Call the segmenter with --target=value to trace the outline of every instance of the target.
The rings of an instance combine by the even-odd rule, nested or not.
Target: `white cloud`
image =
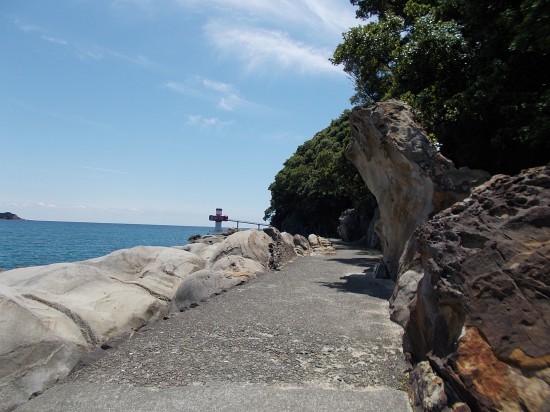
[[[303,28],[307,26],[308,30],[322,31],[339,34],[355,24],[355,11],[348,0],[218,0],[175,0],[176,5],[184,9],[202,10],[207,16],[214,13],[224,15],[230,21],[240,20],[245,21],[269,22],[278,26],[283,25],[291,25]]]
[[[245,110],[267,111],[266,107],[248,100],[242,96],[237,88],[233,85],[198,76],[190,76],[184,82],[170,81],[165,82],[163,86],[173,91],[183,95],[204,100],[211,101],[214,106],[225,111]]]
[[[208,36],[214,45],[226,55],[235,56],[242,60],[249,71],[262,69],[266,70],[281,69],[292,69],[307,73],[335,73],[342,74],[341,70],[332,65],[328,60],[331,55],[331,50],[317,48],[291,38],[287,33],[280,31],[254,28],[250,27],[237,27],[229,28],[221,22],[211,22],[206,28]]]
[[[49,36],[43,35],[41,37],[42,39],[52,43],[65,46],[69,44],[66,40]]]
[[[186,124],[192,126],[196,126],[202,129],[213,128],[221,128],[229,125],[233,123],[230,121],[224,121],[218,118],[214,117],[205,117],[201,115],[188,115]]]
[[[234,93],[235,89],[232,85],[225,83],[214,81],[209,79],[203,78],[202,80],[202,84],[207,88],[217,91],[227,93]]]
[[[283,70],[297,70],[303,73],[344,73],[339,69],[335,68],[328,60],[337,44],[341,41],[341,34],[349,28],[356,25],[355,8],[346,0],[173,0],[169,2],[158,0],[115,0],[115,4],[122,4],[144,10],[155,9],[159,11],[176,8],[186,15],[191,13],[205,16],[206,20],[204,27],[207,37],[216,49],[222,53],[224,57],[237,57],[248,69]]]

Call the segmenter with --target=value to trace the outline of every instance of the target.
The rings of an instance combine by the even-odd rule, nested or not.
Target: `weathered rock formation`
[[[416,367],[411,375],[415,389],[433,386],[437,391],[423,395],[417,391],[415,395],[417,405],[425,410],[439,410],[444,400],[451,404],[463,402],[460,410],[467,410],[465,404],[473,411],[547,411],[550,404],[550,165],[524,171],[516,176],[496,176],[472,192],[471,196],[440,213],[418,228],[408,242],[400,264],[398,283],[391,302],[393,318],[405,328],[404,349]],[[443,379],[445,391],[437,390]]]
[[[268,267],[273,270],[278,270],[288,262],[297,257],[297,253],[294,248],[293,237],[289,234],[285,234],[285,236],[275,228],[270,227],[263,230],[270,237],[272,241],[269,246],[270,256],[270,260],[268,264]]]
[[[59,379],[67,375],[84,355],[117,338],[140,328],[147,323],[161,319],[172,310],[181,310],[199,303],[209,297],[248,280],[272,267],[280,267],[296,256],[295,238],[291,235],[272,230],[267,233],[251,230],[234,233],[228,236],[210,236],[195,239],[196,243],[177,248],[141,247],[117,251],[103,257],[75,263],[67,263],[17,269],[5,272],[0,277],[0,411],[12,410],[35,393],[39,393]],[[303,254],[328,252],[332,247],[328,240],[312,235],[316,248],[300,244],[296,247]]]
[[[442,156],[435,148],[420,125],[416,123],[410,106],[396,100],[392,100],[369,107],[356,108],[351,112],[350,119],[353,141],[346,154],[357,168],[369,189],[375,195],[380,211],[380,218],[376,225],[376,231],[381,242],[384,263],[391,278],[396,279],[399,258],[407,240],[417,226],[433,214],[468,196],[472,187],[476,186],[488,179],[489,175],[481,171],[475,171],[465,168],[456,169],[451,161]]]
[[[149,322],[160,319],[168,312],[170,301],[180,283],[185,276],[204,267],[205,262],[191,253],[171,248],[151,247],[137,247],[132,249],[118,251],[104,257],[77,263],[67,263],[17,269],[1,273],[0,282],[0,410],[9,410],[68,374],[83,354],[90,351],[105,341],[120,334],[137,329]]]

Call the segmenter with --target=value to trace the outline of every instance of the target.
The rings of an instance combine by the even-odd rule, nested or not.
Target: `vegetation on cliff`
[[[344,151],[350,144],[351,135],[348,119],[350,111],[345,111],[338,119],[333,120],[329,126],[301,145],[291,157],[285,162],[282,170],[278,172],[273,183],[269,187],[271,194],[270,206],[265,212],[265,219],[281,230],[302,234],[315,233],[325,236],[335,236],[339,217],[344,210],[353,207],[365,212],[372,208],[374,200],[354,166],[345,157]]]
[[[550,0],[526,0],[475,2],[465,2],[453,0],[349,0],[358,7],[357,16],[364,19],[375,17],[375,20],[351,29],[343,35],[343,42],[336,49],[332,60],[334,64],[343,64],[345,70],[355,82],[354,103],[369,103],[390,98],[400,98],[413,106],[421,123],[429,132],[434,134],[442,145],[442,153],[458,165],[484,169],[494,173],[515,173],[523,168],[547,163],[550,158],[550,56]]]

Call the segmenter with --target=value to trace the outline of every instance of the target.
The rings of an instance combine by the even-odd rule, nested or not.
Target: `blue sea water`
[[[105,255],[116,250],[142,245],[153,246],[180,246],[188,243],[187,239],[191,236],[197,234],[205,235],[213,231],[213,227],[176,226],[96,223],[62,222],[19,220],[0,220],[0,268],[7,270],[19,267],[42,265],[54,263],[80,261]]]

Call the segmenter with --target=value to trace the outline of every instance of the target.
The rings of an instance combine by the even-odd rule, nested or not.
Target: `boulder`
[[[369,107],[359,107],[354,109],[350,115],[350,122],[353,142],[346,152],[348,159],[355,165],[369,189],[376,198],[380,212],[380,218],[376,230],[382,246],[384,263],[391,278],[396,279],[398,262],[406,242],[416,227],[430,216],[467,197],[473,187],[487,180],[490,176],[485,172],[464,168],[456,169],[452,162],[438,152],[419,124],[415,121],[411,107],[397,100],[392,100]]]
[[[281,236],[284,241],[285,242],[293,247],[294,247],[294,235],[291,234],[287,232],[281,232]]]
[[[26,400],[34,393],[38,393],[69,373],[84,352],[88,352],[110,338],[139,328],[149,322],[161,319],[170,310],[170,302],[183,278],[193,272],[203,268],[206,262],[191,253],[171,248],[155,247],[138,247],[117,251],[104,257],[76,263],[67,263],[17,269],[4,272],[0,279],[0,396],[3,410],[7,410]]]
[[[180,311],[196,305],[205,300],[213,295],[218,294],[242,282],[225,274],[216,271],[204,269],[196,272],[187,277],[180,285],[172,301],[171,311]]]
[[[206,261],[209,261],[217,247],[217,244],[221,242],[211,243],[213,244],[199,242],[190,244],[176,248],[187,251],[194,254],[202,259]]]
[[[269,268],[273,270],[277,270],[298,256],[294,249],[294,245],[287,240],[290,240],[288,235],[284,237],[276,228],[272,227],[264,228],[264,232],[273,240],[269,245],[270,257],[269,264]]]
[[[302,256],[311,254],[311,246],[308,240],[304,236],[300,235],[294,235],[293,240],[294,248],[297,254],[297,255]]]
[[[408,242],[400,263],[399,277],[391,302],[392,318],[405,328],[404,349],[413,364],[428,360],[435,373],[444,381],[449,404],[467,404],[471,410],[502,410],[543,411],[550,403],[550,165],[526,170],[514,177],[498,175],[472,192],[471,196],[436,215],[418,228]],[[417,383],[422,380],[415,374]]]
[[[325,238],[314,234],[310,234],[307,239],[310,245],[312,250],[311,254],[314,255],[330,254],[335,252],[335,250],[330,239]]]
[[[207,268],[211,268],[216,261],[226,256],[233,255],[241,256],[259,262],[263,267],[268,267],[271,256],[269,246],[272,240],[267,234],[262,231],[254,230],[248,230],[235,233],[227,237],[221,242],[217,246],[207,263]]]
[[[265,272],[267,269],[262,265],[260,263],[253,260],[242,257],[243,256],[229,255],[231,256],[226,256],[215,262],[211,269],[211,270],[224,273],[227,276],[243,282],[255,277],[257,274]]]

